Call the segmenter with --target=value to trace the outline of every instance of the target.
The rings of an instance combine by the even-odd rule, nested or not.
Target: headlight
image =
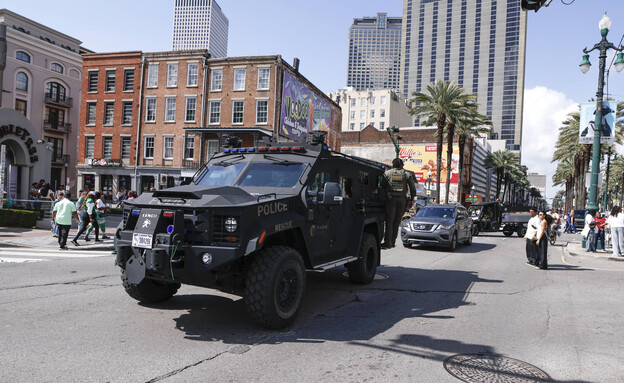
[[[232,233],[232,232],[236,231],[237,227],[237,222],[235,218],[231,217],[225,220],[225,228],[228,232]]]
[[[440,223],[439,228],[444,229],[453,229],[454,225],[453,224],[447,225],[441,224]]]

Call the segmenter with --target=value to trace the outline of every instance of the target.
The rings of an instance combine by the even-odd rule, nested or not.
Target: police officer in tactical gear
[[[392,162],[392,169],[387,170],[384,174],[384,181],[383,185],[386,191],[387,196],[385,222],[385,232],[384,243],[380,246],[387,249],[394,247],[398,233],[398,229],[404,212],[406,210],[406,206],[411,207],[412,202],[416,196],[416,182],[412,173],[403,169],[403,161],[399,158],[395,158]],[[406,200],[406,193],[409,186],[410,199]]]

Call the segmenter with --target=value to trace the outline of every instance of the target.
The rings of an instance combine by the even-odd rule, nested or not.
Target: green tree
[[[510,168],[512,165],[518,161],[511,151],[507,150],[499,150],[489,154],[488,155],[485,160],[485,165],[487,168],[491,168],[495,170],[497,176],[496,179],[496,198],[499,199],[500,195],[501,187]]]

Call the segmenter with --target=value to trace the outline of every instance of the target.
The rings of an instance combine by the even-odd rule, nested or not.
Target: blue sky
[[[574,0],[571,5],[564,5],[562,0],[553,0],[550,6],[528,14],[527,49],[525,83],[525,107],[523,131],[523,162],[530,170],[545,173],[550,177],[554,169],[549,156],[555,141],[559,124],[575,104],[595,97],[598,79],[598,54],[591,53],[592,70],[584,76],[578,69],[584,47],[591,47],[600,40],[598,22],[606,10],[614,21],[608,39],[617,45],[624,34],[624,0]],[[318,0],[312,1],[290,0],[220,0],[220,5],[230,20],[228,56],[280,54],[290,63],[295,56],[301,60],[300,71],[323,91],[330,92],[346,85],[348,30],[354,18],[373,16],[378,12],[387,12],[389,16],[402,16],[403,0]],[[173,0],[63,0],[54,2],[47,0],[0,0],[0,8],[5,8],[83,41],[83,46],[98,52],[133,50],[152,51],[170,50],[173,13]],[[609,93],[617,100],[624,100],[624,74],[611,70],[609,77]],[[551,197],[555,192],[546,192]]]

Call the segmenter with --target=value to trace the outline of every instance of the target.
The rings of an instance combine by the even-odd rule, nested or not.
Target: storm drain
[[[552,382],[548,374],[536,367],[523,361],[501,356],[486,354],[459,354],[447,358],[444,362],[445,369],[453,376],[465,382],[473,383],[494,382],[507,382],[511,383],[528,382]]]

